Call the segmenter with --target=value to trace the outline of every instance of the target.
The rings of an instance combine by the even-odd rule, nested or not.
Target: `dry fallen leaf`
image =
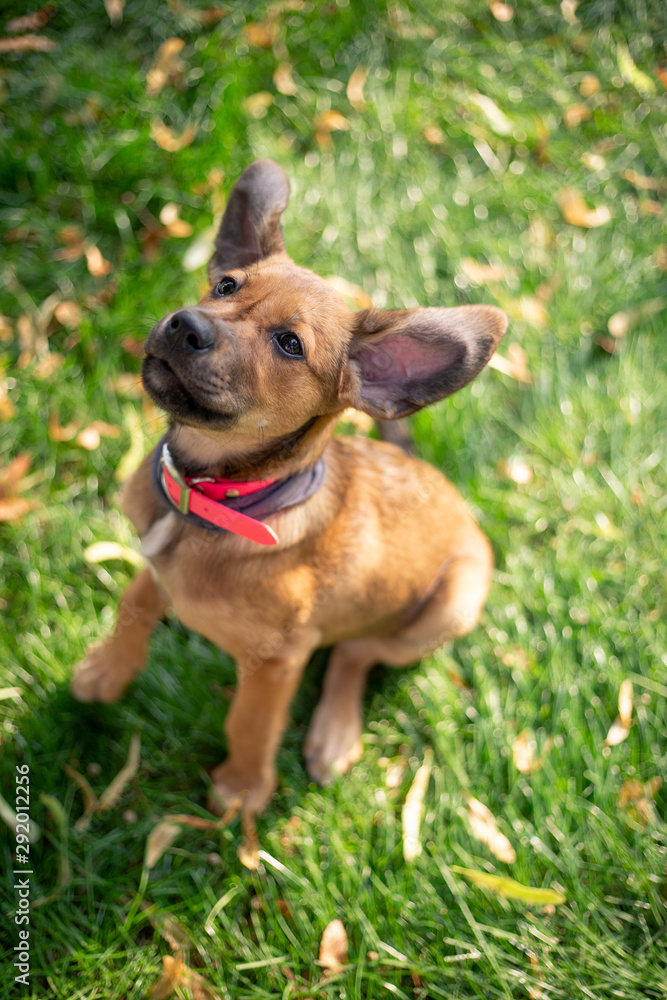
[[[56,352],[48,352],[38,358],[32,370],[35,377],[39,380],[43,380],[47,379],[58,370],[61,368],[65,361],[64,355]]]
[[[425,127],[423,131],[423,136],[427,142],[433,145],[442,145],[445,140],[445,136],[441,128],[432,124]]]
[[[122,22],[123,13],[125,4],[125,0],[104,0],[104,7],[112,25],[117,26]]]
[[[18,822],[17,815],[14,810],[4,798],[0,794],[0,817],[12,831],[16,836]],[[34,821],[30,820],[28,824],[28,834],[31,845],[40,839],[41,833],[40,827]]]
[[[330,276],[325,279],[327,283],[338,292],[346,300],[348,305],[358,309],[366,309],[372,307],[372,299],[361,287],[350,282],[346,279],[339,276]]]
[[[619,692],[618,703],[619,718],[622,724],[628,728],[631,726],[632,719],[633,697],[633,686],[631,681],[626,678],[621,684]]]
[[[142,567],[144,563],[143,557],[136,550],[129,547],[113,541],[93,543],[84,550],[83,557],[89,564],[99,564],[111,560],[123,560],[137,567]]]
[[[83,796],[85,813],[92,813],[98,808],[98,798],[87,779],[87,778],[70,765],[64,762],[63,768],[70,778],[77,784],[81,791]]]
[[[618,745],[626,739],[629,734],[632,721],[633,691],[632,683],[629,679],[625,679],[622,683],[620,688],[618,700],[618,708],[619,712],[618,716],[610,728],[606,738],[603,743],[608,746]]]
[[[598,77],[593,74],[586,74],[583,78],[580,84],[579,91],[582,97],[588,98],[599,92],[601,88],[601,85]]]
[[[284,61],[279,63],[273,75],[273,79],[277,89],[280,93],[286,96],[294,96],[298,91],[298,87],[292,76],[292,67],[290,63]]]
[[[351,425],[362,434],[369,434],[375,425],[375,421],[367,414],[348,406],[339,416],[338,419],[339,423]]]
[[[333,109],[317,114],[313,122],[316,140],[322,149],[327,149],[332,147],[331,132],[349,129],[350,125],[349,121],[339,112]]]
[[[424,761],[416,773],[403,805],[401,817],[402,823],[403,853],[404,859],[408,862],[414,861],[422,852],[420,832],[424,800],[428,786],[433,760],[433,751],[427,747],[424,752]]]
[[[90,274],[95,277],[103,277],[110,273],[113,269],[113,265],[103,257],[99,249],[96,245],[88,243],[85,248],[86,263]]]
[[[470,795],[467,799],[469,823],[474,836],[488,847],[491,852],[500,860],[506,863],[513,863],[516,859],[516,853],[509,840],[498,828],[496,819],[488,808],[475,798]]]
[[[170,152],[177,152],[189,145],[195,138],[197,131],[196,125],[186,125],[180,135],[176,135],[176,133],[159,118],[153,118],[150,123],[151,135],[154,141],[164,150]]]
[[[578,19],[576,16],[576,10],[580,0],[562,0],[560,5],[562,14],[567,23],[573,25],[578,23]]]
[[[519,900],[529,905],[557,905],[565,902],[566,898],[562,893],[548,888],[538,888],[524,885],[506,876],[498,876],[485,872],[474,870],[452,865],[451,870],[462,875],[477,884],[482,885],[501,896],[506,898]]]
[[[656,94],[656,86],[653,80],[636,66],[632,57],[626,44],[622,42],[617,42],[617,50],[618,66],[622,77],[625,81],[632,84],[641,96],[646,97]]]
[[[149,994],[152,1000],[166,1000],[174,991],[181,984],[186,967],[182,953],[179,953],[174,957],[165,954],[162,959],[163,963],[163,972],[160,978],[151,989]]]
[[[469,97],[470,102],[482,111],[493,131],[500,136],[507,136],[512,134],[513,126],[510,120],[492,99],[485,95],[477,93],[471,93]]]
[[[180,206],[175,203],[166,203],[161,210],[159,217],[160,221],[170,236],[180,238],[188,237],[192,235],[193,231],[191,224],[180,218]]]
[[[56,8],[55,5],[48,5],[36,11],[26,15],[17,17],[9,21],[6,26],[6,30],[11,33],[28,32],[38,30],[45,27],[55,12]]]
[[[567,127],[574,127],[591,117],[591,110],[585,105],[579,103],[575,103],[567,107],[563,114],[563,118],[564,122]]]
[[[153,868],[182,831],[182,827],[179,824],[163,821],[155,826],[150,832],[147,839],[145,857],[145,866],[149,871]]]
[[[258,119],[264,118],[268,112],[268,108],[273,104],[274,99],[272,94],[267,91],[260,91],[245,98],[242,102],[241,107],[244,112],[253,118]]]
[[[242,864],[250,870],[255,871],[259,866],[259,843],[253,814],[248,809],[242,809],[242,826],[244,838],[242,843],[238,850],[237,855]]]
[[[508,348],[508,353],[506,358],[497,352],[492,356],[489,362],[489,367],[494,369],[518,381],[530,384],[533,380],[528,364],[527,354],[519,344],[511,344]]]
[[[466,257],[461,260],[461,270],[468,280],[477,285],[481,285],[501,281],[505,278],[502,268],[496,265],[480,263],[471,257]]]
[[[362,65],[358,65],[351,75],[346,90],[346,95],[354,109],[362,113],[367,107],[363,92],[365,83],[368,76],[368,69]]]
[[[513,458],[500,460],[497,465],[497,471],[502,477],[510,480],[518,484],[525,485],[529,484],[533,478],[533,471],[522,459],[515,457],[511,457]]]
[[[109,810],[118,802],[126,786],[135,775],[139,765],[140,757],[140,734],[136,732],[132,735],[127,761],[99,798],[97,811],[102,812]]]
[[[75,442],[78,446],[86,450],[92,451],[97,449],[100,445],[102,437],[118,438],[121,434],[121,429],[102,420],[98,420],[93,423],[79,432],[76,437]]]
[[[667,185],[664,179],[647,176],[641,174],[635,170],[629,168],[624,170],[622,176],[632,184],[637,190],[653,190],[664,191]]]
[[[179,56],[186,43],[181,39],[173,36],[161,44],[158,50],[154,64],[148,72],[146,78],[147,92],[149,96],[157,96],[170,80],[174,81],[183,73],[184,65]]]
[[[627,817],[639,826],[645,826],[657,820],[657,814],[653,803],[662,784],[662,779],[657,776],[644,784],[634,779],[627,779],[621,787],[618,797],[618,807],[627,814]]]
[[[581,157],[581,162],[586,168],[595,172],[604,169],[606,162],[605,158],[598,153],[590,152],[584,152]]]
[[[80,325],[82,316],[81,311],[77,303],[71,300],[65,300],[58,303],[54,309],[54,316],[60,324],[72,330],[77,329]]]
[[[54,50],[57,46],[56,42],[41,35],[33,34],[26,34],[12,38],[0,38],[0,54],[12,52],[26,51],[47,52]]]
[[[492,0],[489,4],[491,12],[494,18],[500,22],[509,22],[513,17],[515,12],[513,8],[500,0]]]
[[[0,521],[18,521],[28,512],[36,507],[38,503],[18,495],[25,487],[23,481],[32,463],[32,457],[27,453],[22,453],[8,463],[4,468],[0,469]]]
[[[607,206],[601,205],[594,209],[589,209],[581,195],[574,188],[566,187],[559,194],[557,199],[563,216],[568,223],[583,228],[596,228],[606,224],[611,220],[611,212]]]
[[[257,47],[270,49],[276,39],[279,25],[275,19],[268,18],[264,21],[247,23],[243,29],[243,34],[247,42]]]
[[[661,311],[667,306],[667,299],[663,297],[658,297],[614,314],[608,321],[608,330],[611,336],[617,339],[625,337],[641,320]]]
[[[348,947],[348,938],[342,920],[336,919],[328,924],[323,933],[319,950],[319,961],[325,970],[335,972],[342,968],[347,961]]]
[[[542,765],[540,760],[535,756],[536,746],[536,742],[534,738],[527,730],[523,730],[514,740],[512,746],[513,759],[517,770],[524,774],[529,774],[540,770]]]
[[[55,442],[64,442],[72,440],[78,432],[80,426],[76,423],[72,422],[65,426],[60,425],[58,414],[53,414],[49,417],[48,426],[48,434],[50,439]]]

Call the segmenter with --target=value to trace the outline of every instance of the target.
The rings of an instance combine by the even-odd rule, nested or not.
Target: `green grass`
[[[610,355],[606,322],[612,315],[667,296],[664,201],[667,97],[655,69],[665,56],[663,8],[648,1],[630,17],[624,4],[582,3],[583,24],[567,24],[557,3],[521,3],[510,23],[497,22],[485,2],[331,3],[283,10],[273,51],[248,44],[242,25],[265,17],[266,5],[240,2],[215,26],[203,29],[185,6],[128,1],[122,25],[112,29],[101,3],[62,3],[44,33],[59,44],[52,52],[3,56],[0,71],[0,230],[4,235],[0,311],[14,323],[56,291],[83,309],[77,337],[53,321],[48,344],[66,360],[49,378],[38,378],[34,361],[18,369],[19,336],[0,342],[0,377],[17,413],[0,426],[0,466],[22,451],[32,455],[30,495],[39,505],[19,522],[0,524],[0,685],[21,691],[1,701],[2,793],[12,802],[15,763],[31,765],[32,815],[44,831],[33,852],[32,900],[54,894],[64,856],[72,876],[54,900],[32,910],[31,992],[13,984],[13,838],[3,826],[0,904],[7,929],[0,997],[137,998],[148,995],[171,945],[153,926],[168,915],[185,929],[187,959],[223,997],[449,997],[665,998],[666,795],[661,787],[648,823],[618,804],[624,783],[666,776],[667,674],[664,585],[666,528],[664,308],[638,317]],[[366,753],[350,775],[326,790],[310,784],[299,757],[325,659],[318,653],[299,694],[279,758],[280,790],[257,826],[264,860],[255,874],[239,864],[239,822],[218,834],[186,830],[150,873],[141,910],[136,907],[147,834],[164,814],[205,814],[206,772],[225,755],[222,723],[235,670],[228,658],[172,620],[156,630],[150,665],[121,704],[103,707],[76,705],[66,691],[72,665],[109,627],[132,568],[121,561],[90,566],[82,553],[93,540],[133,541],[118,509],[115,470],[132,442],[148,450],[159,422],[111,380],[139,366],[120,342],[143,336],[160,315],[197,296],[204,274],[182,269],[189,240],[165,239],[151,262],[142,253],[141,229],[171,201],[199,235],[213,223],[213,193],[199,189],[214,168],[225,169],[224,190],[259,155],[278,159],[290,176],[294,195],[284,219],[288,247],[296,262],[360,285],[379,307],[497,301],[514,316],[500,352],[521,345],[534,381],[525,384],[488,368],[471,387],[412,419],[418,447],[458,485],[493,544],[498,569],[482,623],[470,636],[409,672],[375,671],[366,702]],[[123,765],[134,729],[142,730],[141,765],[117,806],[77,834],[82,799],[62,764],[101,769],[90,780],[99,793]],[[418,860],[408,865],[402,856],[400,808],[427,746],[435,751]],[[509,901],[467,883],[451,865],[508,875],[523,883],[560,889],[568,901],[551,910]],[[471,833],[465,806],[470,793],[489,807],[516,850],[516,863],[503,865]],[[79,225],[115,268],[106,279],[93,278],[84,261],[54,260],[63,225]],[[163,39],[184,39],[182,86],[146,96],[145,76]],[[105,420],[123,429],[92,452],[50,438],[47,421],[56,413],[61,423]],[[349,966],[325,981],[316,962],[322,929],[339,916],[350,938]],[[567,224],[557,202],[565,185],[611,211],[611,221],[595,230]],[[603,747],[624,678],[634,683],[633,724],[626,741]],[[178,153],[164,152],[151,138],[150,121],[159,116],[179,134],[190,122],[199,128],[194,141]],[[513,763],[512,742],[525,729],[537,743],[542,769],[522,775]],[[349,121],[324,150],[315,141],[314,118],[332,107]],[[503,269],[504,281],[477,286],[462,263],[468,256]],[[366,66],[365,109],[351,107],[346,84],[358,65]],[[523,486],[505,478],[498,462],[515,458],[529,465],[534,478]],[[272,80],[278,60],[292,63],[296,94],[281,95]],[[67,843],[39,794],[56,796],[68,817]],[[262,119],[245,112],[244,99],[263,90],[274,97]],[[540,326],[522,320],[521,298],[545,303]],[[562,121],[565,108],[586,102],[591,117],[570,128]],[[397,787],[387,788],[384,757],[406,766]],[[585,101],[578,90],[587,73],[599,77],[600,91]],[[507,128],[479,104],[476,93],[492,99],[509,121]],[[619,66],[619,42],[651,83]],[[654,179],[662,188],[636,191],[627,170]],[[429,126],[444,133],[438,145],[423,138]]]

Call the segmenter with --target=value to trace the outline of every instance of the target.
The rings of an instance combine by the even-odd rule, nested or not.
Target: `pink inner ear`
[[[460,360],[465,350],[463,344],[454,342],[432,344],[426,343],[409,336],[388,335],[372,347],[367,347],[356,356],[360,364],[364,381],[368,383],[415,382],[434,375]]]

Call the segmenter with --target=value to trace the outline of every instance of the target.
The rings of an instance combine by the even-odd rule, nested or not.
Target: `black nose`
[[[215,330],[210,321],[199,311],[192,309],[185,309],[174,314],[165,324],[165,332],[170,340],[173,347],[190,352],[211,350],[215,342]]]

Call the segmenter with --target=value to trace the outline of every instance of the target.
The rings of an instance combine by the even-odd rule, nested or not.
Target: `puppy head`
[[[337,294],[324,280],[293,263],[285,253],[279,220],[289,197],[289,186],[282,168],[269,160],[254,162],[233,187],[216,241],[216,250],[208,269],[212,288],[197,305],[168,314],[149,335],[141,374],[147,391],[175,422],[211,433],[265,441],[291,434],[318,417],[333,414],[351,405],[381,419],[400,418],[456,391],[474,377],[488,361],[506,328],[506,316],[496,307],[468,306],[456,308],[350,312]]]

